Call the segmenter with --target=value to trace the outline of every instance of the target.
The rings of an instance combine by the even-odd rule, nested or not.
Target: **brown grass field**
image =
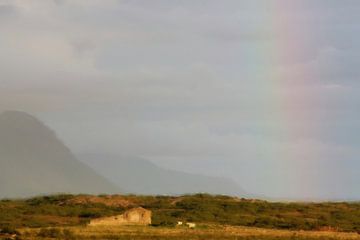
[[[177,240],[182,239],[205,239],[236,239],[240,240],[245,239],[249,240],[253,239],[264,240],[273,240],[277,239],[281,240],[300,239],[304,240],[307,239],[311,240],[320,239],[329,239],[333,240],[340,239],[360,239],[360,235],[356,233],[349,233],[318,231],[299,231],[279,230],[244,227],[225,226],[215,225],[201,225],[194,229],[190,229],[183,227],[159,227],[137,226],[118,226],[114,227],[108,226],[89,227],[85,226],[79,227],[56,228],[56,230],[61,232],[66,228],[67,233],[62,236],[51,233],[41,237],[41,229],[28,228],[20,229],[21,235],[21,239],[26,239],[30,240],[37,239],[95,239],[109,239],[113,240],[122,239],[126,240],[131,239],[173,239]]]
[[[331,240],[344,239],[360,239],[360,202],[287,203],[256,200],[241,199],[225,196],[215,196],[204,194],[178,196],[177,197],[161,196],[140,196],[130,195],[118,196],[64,195],[44,196],[27,199],[0,200],[0,239],[47,240],[56,239],[75,240],[79,239],[90,240],[108,239],[112,240],[149,239],[171,239],[178,240],[182,239],[197,240],[203,239],[274,240],[306,240],[327,239]],[[122,214],[125,210],[140,206],[152,211],[152,226],[87,226],[94,219]],[[196,229],[190,229],[184,226],[175,226],[178,221],[196,223]]]

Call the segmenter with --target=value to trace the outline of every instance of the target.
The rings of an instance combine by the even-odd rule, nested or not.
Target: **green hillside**
[[[115,215],[135,206],[141,206],[153,211],[153,226],[173,226],[178,221],[188,221],[206,224],[222,224],[238,226],[249,226],[267,228],[302,230],[315,230],[330,229],[338,231],[360,231],[360,203],[335,202],[313,203],[284,203],[242,199],[224,196],[215,196],[202,194],[175,197],[165,196],[138,196],[132,195],[122,196],[116,195],[112,196],[68,195],[47,196],[20,200],[1,200],[0,205],[0,228],[8,227],[12,228],[27,227],[68,226],[83,225],[93,218]]]

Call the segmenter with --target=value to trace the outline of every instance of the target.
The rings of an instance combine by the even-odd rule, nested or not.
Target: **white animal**
[[[193,223],[188,222],[188,223],[185,224],[190,228],[194,228],[197,226],[195,225],[197,224]]]
[[[183,222],[182,221],[178,221],[177,224],[178,226],[183,225]]]

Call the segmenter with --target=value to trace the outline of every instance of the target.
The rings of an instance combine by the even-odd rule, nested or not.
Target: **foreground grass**
[[[61,195],[37,197],[29,199],[7,200],[0,200],[0,239],[8,239],[13,234],[20,230],[17,239],[41,240],[60,239],[72,240],[83,239],[110,239],[114,240],[123,239],[171,239],[175,240],[186,239],[201,239],[276,240],[304,240],[329,239],[333,240],[342,239],[360,239],[360,203],[355,202],[287,203],[235,198],[226,196],[213,196],[205,194],[198,194],[174,197],[166,196],[104,195],[100,196],[80,195]],[[85,227],[90,220],[95,218],[120,214],[127,209],[139,206],[152,210],[152,219],[153,225],[148,227],[132,226],[106,227]],[[193,222],[197,223],[197,229],[192,229],[175,227],[176,221]]]
[[[323,240],[327,239],[331,240],[360,239],[360,235],[353,233],[323,232],[325,231],[299,231],[279,230],[244,227],[208,225],[201,225],[198,229],[193,229],[173,227],[155,227],[133,226],[101,227],[72,227],[58,228],[58,232],[62,232],[65,228],[68,236],[51,236],[42,236],[41,233],[42,229],[21,229],[21,239],[27,240],[42,239],[66,239],[70,240],[81,239],[87,240],[94,239],[128,240],[133,239],[167,239],[178,240],[182,239],[197,240],[203,239],[248,240],[296,240]]]

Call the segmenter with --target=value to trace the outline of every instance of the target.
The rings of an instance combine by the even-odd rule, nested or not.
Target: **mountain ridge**
[[[246,192],[241,189],[234,181],[224,178],[199,175],[163,168],[145,159],[132,156],[113,156],[106,154],[95,154],[76,157],[71,151],[57,136],[55,132],[35,117],[27,113],[19,111],[5,111],[0,114],[0,198],[27,197],[37,195],[61,193],[107,194],[118,193],[152,194],[159,195],[174,195],[200,193],[220,194],[238,196],[247,196]]]
[[[123,183],[128,182],[132,184],[125,186],[129,193],[140,194],[165,195],[175,195],[201,193],[218,194],[237,196],[250,196],[243,189],[230,179],[189,173],[173,170],[163,168],[148,160],[139,157],[131,156],[112,155],[104,154],[78,154],[78,159],[96,170],[111,181],[124,188]]]
[[[0,114],[0,197],[21,197],[62,192],[67,193],[115,193],[120,192],[120,189],[98,174],[91,168],[77,160],[70,150],[56,135],[53,131],[38,119],[27,113],[19,111],[5,111]]]

